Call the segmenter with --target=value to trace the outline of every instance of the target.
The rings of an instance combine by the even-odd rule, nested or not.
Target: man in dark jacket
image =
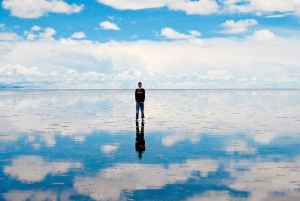
[[[139,113],[139,109],[141,109],[141,114],[142,112],[141,117],[143,122],[144,120],[144,107],[145,95],[145,91],[142,87],[142,83],[140,82],[138,83],[138,87],[135,91],[136,108],[136,121],[138,121]]]

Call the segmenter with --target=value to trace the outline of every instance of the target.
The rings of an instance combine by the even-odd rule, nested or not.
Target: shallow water
[[[141,134],[142,124],[140,120],[136,131],[135,112],[134,90],[1,90],[0,98],[0,200],[154,200],[300,200],[300,91],[296,90],[146,90],[144,140],[140,136],[139,144],[142,148],[136,151],[136,133]]]

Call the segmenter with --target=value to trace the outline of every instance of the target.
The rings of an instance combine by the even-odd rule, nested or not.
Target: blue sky
[[[77,0],[38,0],[34,1],[26,0],[2,0],[0,16],[0,84],[4,86],[15,86],[47,88],[134,88],[137,81],[143,81],[145,87],[150,88],[299,88],[300,64],[300,30],[300,3],[295,0],[282,1],[278,0],[202,0],[198,1],[180,0],[151,0],[147,1],[133,0],[93,0],[89,1]]]

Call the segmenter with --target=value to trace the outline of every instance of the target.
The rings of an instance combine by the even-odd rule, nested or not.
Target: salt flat
[[[145,112],[146,120],[143,127],[141,120],[136,127],[135,113],[134,90],[0,90],[0,195],[3,200],[218,200],[300,200],[300,90],[146,90]],[[140,133],[144,128],[145,151],[137,152],[135,148],[136,140],[136,132]]]

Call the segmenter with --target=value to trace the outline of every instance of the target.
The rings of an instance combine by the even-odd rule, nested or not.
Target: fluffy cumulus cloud
[[[226,0],[221,3],[223,3],[222,10],[226,12],[252,12],[259,13],[257,12],[268,13],[278,12],[285,13],[292,13],[298,15],[300,14],[300,2],[297,0],[283,0],[285,1],[279,0],[230,0]]]
[[[41,29],[42,28],[36,25],[34,25],[31,29],[31,31],[40,31]]]
[[[22,37],[17,34],[13,32],[12,31],[11,29],[7,28],[5,24],[3,23],[1,23],[0,26],[0,42],[3,41],[15,41],[22,40]],[[1,54],[1,50],[0,52]]]
[[[57,33],[56,32],[53,28],[49,27],[43,29],[40,27],[35,25],[29,30],[31,31],[25,31],[24,34],[27,40],[31,41],[34,40],[38,40],[45,41],[54,40],[53,36]]]
[[[282,192],[289,192],[285,195],[284,200],[296,200],[300,197],[299,188],[299,179],[297,179],[300,175],[298,169],[300,164],[300,160],[297,158],[295,162],[286,162],[282,161],[278,162],[260,162],[252,164],[245,161],[241,161],[239,167],[240,169],[244,168],[248,171],[239,171],[235,168],[234,172],[231,168],[231,174],[236,180],[229,186],[237,190],[241,190],[250,191],[250,195],[248,200],[252,201],[259,200],[282,200],[281,194],[280,199],[276,198],[275,193]]]
[[[198,171],[202,177],[207,177],[209,172],[215,172],[219,165],[216,161],[210,160],[187,160],[185,164],[171,164],[166,167],[159,165],[131,164],[118,164],[114,167],[102,170],[96,177],[76,177],[75,180],[74,186],[79,193],[90,196],[92,199],[99,200],[120,200],[122,191],[127,190],[159,189],[163,188],[166,184],[174,184],[180,182],[184,182],[191,178],[193,172]],[[111,188],[112,185],[115,188]]]
[[[218,12],[218,9],[219,7],[215,0],[205,0],[193,1],[187,0],[189,1],[183,0],[178,0],[176,1],[172,1],[168,4],[167,5],[170,10],[177,10],[186,12],[188,14],[193,14],[206,15]]]
[[[120,29],[115,23],[107,21],[104,21],[100,23],[100,27],[105,30],[112,30],[119,31]]]
[[[223,3],[222,7],[222,12],[227,13],[244,12],[252,12],[251,7],[249,3],[249,1],[245,0],[225,0],[221,2]]]
[[[191,133],[191,134],[187,136],[188,135],[182,135],[182,133],[178,133],[174,134],[168,135],[162,138],[162,140],[161,144],[165,146],[174,146],[176,143],[188,140],[192,142],[190,143],[196,143],[200,141],[200,136],[199,134]]]
[[[39,68],[35,67],[28,68],[18,65],[5,65],[0,68],[0,83],[5,84],[5,86],[15,86],[29,88],[58,88],[67,89],[71,88],[75,89],[88,88],[108,89],[113,88],[126,89],[135,87],[137,81],[142,80],[146,81],[149,88],[155,89],[156,88],[190,89],[205,88],[203,89],[214,88],[256,88],[274,87],[274,83],[279,87],[299,86],[297,84],[299,79],[285,79],[280,77],[271,79],[265,75],[259,80],[252,77],[247,78],[237,78],[233,77],[232,73],[228,71],[218,70],[208,70],[205,75],[194,73],[182,73],[171,75],[166,74],[168,73],[150,73],[144,72],[131,68],[119,73],[102,73],[93,71],[82,73],[72,69],[67,70],[65,73],[60,73],[56,71],[49,73],[42,73]]]
[[[2,41],[0,47],[0,60],[1,84],[23,84],[23,86],[33,86],[59,88],[85,88],[107,88],[114,86],[113,88],[127,88],[138,79],[148,80],[152,88],[158,87],[157,82],[161,88],[220,88],[233,87],[237,88],[262,87],[298,87],[299,73],[299,58],[297,54],[300,45],[297,37],[284,38],[276,37],[270,30],[258,30],[251,36],[240,39],[230,38],[216,38],[208,39],[197,38],[201,34],[195,30],[186,35],[170,28],[163,29],[161,34],[166,37],[174,39],[183,39],[185,40],[119,42],[111,41],[104,43],[66,38],[54,39],[56,31],[52,28],[48,27],[35,31],[30,30],[24,34],[27,40],[9,41]],[[79,33],[72,35],[81,38],[84,34]],[[25,73],[28,69],[32,74]]]
[[[108,153],[115,152],[117,150],[119,145],[117,144],[109,144],[101,146],[101,152],[105,153],[106,154],[110,154]]]
[[[188,201],[200,201],[198,200],[205,201],[216,201],[214,200],[222,201],[226,201],[233,200],[231,201],[236,201],[239,199],[235,199],[229,195],[228,191],[208,191],[199,195],[195,195],[185,200]]]
[[[53,37],[56,33],[56,32],[53,28],[47,27],[44,32],[39,34],[39,38],[43,40],[53,40],[53,39],[52,35]]]
[[[263,0],[265,1],[257,0],[226,0],[222,1],[208,0],[195,0],[197,1],[189,0],[150,0],[146,1],[132,0],[98,0],[98,2],[112,7],[116,9],[124,10],[126,9],[135,10],[151,8],[157,8],[166,7],[171,10],[183,11],[187,14],[194,14],[203,15],[221,12],[230,12],[228,13],[237,12],[267,12],[265,13],[274,12],[293,13],[299,15],[300,13],[300,2],[296,0]]]
[[[71,37],[72,38],[77,39],[81,39],[86,38],[86,36],[84,32],[76,32],[72,34]]]
[[[223,33],[234,34],[242,33],[247,31],[249,26],[252,26],[257,24],[257,21],[253,19],[248,19],[244,20],[240,20],[235,22],[234,20],[228,20],[222,24],[220,25],[223,27],[225,27],[225,30],[222,31]]]
[[[5,200],[59,200],[59,196],[54,192],[48,191],[11,191],[9,192],[4,194],[4,196],[3,196]]]
[[[16,41],[20,39],[21,39],[16,33],[10,32],[0,32],[0,41]]]
[[[300,14],[300,1],[296,0],[283,0],[285,1],[279,0],[263,0],[265,1],[257,0],[250,0],[250,3],[252,7],[256,10],[260,11],[275,12],[275,11],[282,12],[295,12],[298,14]]]
[[[166,27],[161,30],[161,36],[163,36],[170,39],[187,39],[194,38],[200,36],[202,35],[197,31],[194,30],[190,31],[190,34],[184,34],[177,31],[172,28]]]
[[[43,73],[36,67],[27,68],[23,66],[19,65],[6,65],[0,68],[0,76],[1,74],[0,83],[16,84],[23,86],[39,87],[62,88],[70,88],[68,87],[77,88],[126,88],[132,84],[137,78],[141,78],[141,72],[137,70],[133,69],[129,69],[119,73],[114,73],[108,74],[96,72],[92,71],[92,72],[81,73],[73,69],[69,69],[64,73],[60,73],[56,71],[49,73]]]
[[[15,16],[22,18],[38,18],[43,16],[50,12],[57,13],[65,13],[69,14],[73,13],[77,13],[81,11],[83,7],[83,5],[69,4],[62,0],[34,0],[36,1],[28,0],[3,0],[2,5],[4,9],[6,9],[10,10],[12,15]]]
[[[70,168],[80,168],[83,166],[79,163],[59,162],[48,162],[44,161],[42,157],[38,156],[19,156],[19,157],[12,160],[12,164],[4,167],[4,173],[9,175],[13,178],[15,178],[21,181],[26,183],[29,182],[39,182],[43,180],[48,174],[52,174],[52,175],[64,173],[68,172]]]
[[[253,37],[255,40],[260,41],[268,41],[274,39],[275,39],[275,34],[273,33],[269,30],[258,30],[254,32]]]
[[[165,6],[167,2],[171,1],[169,0],[151,0],[147,1],[131,0],[98,0],[98,2],[115,8],[117,9],[124,10],[128,9],[133,10],[145,9],[150,8],[156,8]]]
[[[102,3],[109,6],[113,7],[117,9],[126,10],[124,9],[137,10],[141,9],[154,8],[167,7],[171,10],[174,10],[183,11],[188,14],[197,14],[204,15],[211,14],[217,12],[219,7],[215,0],[200,0],[196,1],[186,0],[151,0],[147,1],[131,0],[98,0],[98,2]]]

